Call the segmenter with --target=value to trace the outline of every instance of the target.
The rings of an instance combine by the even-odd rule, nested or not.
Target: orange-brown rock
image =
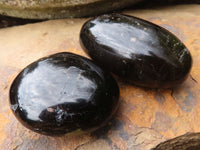
[[[97,131],[91,135],[87,134],[77,136],[49,137],[37,134],[30,131],[23,127],[14,117],[9,107],[8,94],[9,88],[15,76],[26,66],[37,59],[47,55],[59,52],[67,51],[86,56],[79,44],[79,32],[83,23],[88,19],[79,19],[55,20],[4,29],[0,29],[0,49],[1,53],[0,58],[0,122],[0,149],[4,150],[23,149],[27,149],[32,150],[36,149],[43,150],[47,149],[50,150],[91,150],[95,149],[116,150],[148,150],[161,142],[189,132],[198,132],[200,129],[200,97],[199,93],[200,87],[200,72],[199,68],[200,62],[200,5],[185,5],[179,6],[164,7],[155,9],[135,10],[126,11],[124,13],[142,18],[166,28],[173,33],[183,41],[190,51],[193,58],[193,66],[189,78],[181,85],[177,88],[164,90],[146,89],[134,86],[117,79],[120,87],[120,106],[115,118],[109,122],[107,126]]]

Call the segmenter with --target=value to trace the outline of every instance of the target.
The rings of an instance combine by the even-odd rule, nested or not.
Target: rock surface
[[[192,59],[190,54],[188,50],[185,46],[176,36],[169,32],[165,29],[161,27],[144,20],[134,17],[116,13],[114,14],[107,14],[99,16],[86,22],[82,27],[80,35],[80,39],[82,46],[87,54],[99,65],[103,68],[115,74],[131,83],[141,86],[153,88],[167,88],[179,85],[185,80],[188,75],[192,65]]]
[[[0,58],[0,122],[0,149],[5,150],[22,149],[37,150],[91,150],[103,150],[149,150],[161,142],[189,132],[200,132],[200,97],[199,93],[200,89],[200,42],[199,38],[200,32],[200,5],[182,5],[141,10],[129,10],[124,13],[145,19],[161,26],[167,29],[176,35],[189,49],[193,58],[193,66],[188,79],[179,87],[166,90],[157,90],[141,88],[130,85],[122,81],[118,80],[120,91],[120,103],[118,111],[115,118],[105,127],[97,131],[91,135],[87,134],[79,136],[47,137],[30,131],[25,128],[16,120],[9,107],[9,87],[14,79],[21,70],[29,64],[38,59],[45,56],[56,53],[66,51],[86,56],[79,44],[79,35],[81,27],[88,19],[77,19],[55,20],[39,23],[3,29],[0,30],[0,49],[1,53]]]
[[[22,18],[37,19],[50,19],[72,17],[78,17],[93,16],[97,14],[103,13],[114,10],[126,7],[136,3],[143,0],[108,0],[110,1],[104,0],[75,0],[77,1],[71,0],[40,0],[11,0],[13,1],[7,0],[1,0],[0,3],[0,14],[9,16]]]

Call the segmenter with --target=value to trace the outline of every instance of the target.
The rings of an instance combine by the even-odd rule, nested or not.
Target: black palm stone
[[[80,37],[80,41],[83,48],[95,62],[103,68],[114,73],[119,76],[128,81],[137,85],[146,87],[155,88],[166,88],[178,85],[184,81],[187,77],[190,71],[192,63],[192,59],[190,54],[188,50],[182,42],[174,35],[165,29],[159,26],[144,20],[135,17],[119,14],[106,14],[97,17],[86,22],[83,26],[81,30]]]
[[[16,117],[23,125],[32,130],[39,133],[49,135],[61,135],[67,133],[72,133],[76,131],[90,131],[95,129],[104,124],[112,115],[116,111],[119,94],[119,89],[117,83],[111,75],[105,72],[88,59],[71,53],[63,52],[40,59],[26,67],[15,79],[10,89],[10,100],[11,108]]]

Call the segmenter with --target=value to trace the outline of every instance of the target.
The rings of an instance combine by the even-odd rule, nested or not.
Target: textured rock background
[[[87,19],[73,19],[55,20],[21,26],[2,29],[0,31],[0,114],[0,149],[5,150],[61,150],[128,150],[148,150],[163,141],[189,132],[200,132],[200,97],[199,93],[200,89],[200,71],[199,67],[200,63],[200,5],[184,5],[180,6],[176,6],[162,7],[154,9],[129,10],[124,13],[139,17],[155,23],[164,27],[175,34],[183,41],[190,51],[193,57],[193,66],[189,78],[181,85],[177,88],[164,90],[160,90],[146,89],[134,86],[117,79],[119,83],[121,92],[120,95],[120,107],[115,117],[103,128],[91,134],[76,136],[50,137],[37,134],[23,127],[15,118],[11,112],[9,106],[8,94],[10,85],[17,74],[26,66],[32,62],[44,56],[63,51],[70,51],[81,55],[86,56],[79,44],[79,32],[82,25]]]

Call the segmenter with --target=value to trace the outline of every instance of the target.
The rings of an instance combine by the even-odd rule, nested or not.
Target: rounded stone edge
[[[75,18],[92,16],[104,13],[114,11],[112,10],[117,10],[134,4],[143,0],[123,0],[125,1],[119,0],[110,0],[109,2],[105,1],[96,1],[92,3],[86,3],[78,5],[79,4],[73,5],[65,5],[63,4],[59,6],[58,5],[54,7],[46,5],[47,6],[40,7],[36,6],[26,7],[19,7],[9,6],[4,4],[0,4],[0,14],[3,15],[20,18],[31,19],[52,19],[71,18]]]

